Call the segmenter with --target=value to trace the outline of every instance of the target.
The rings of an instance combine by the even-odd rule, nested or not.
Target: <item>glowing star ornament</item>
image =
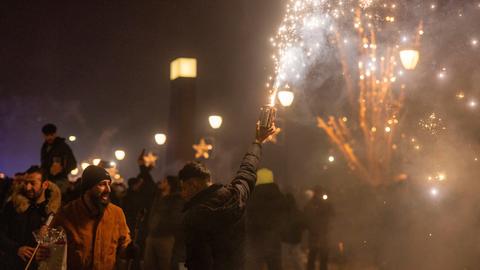
[[[213,146],[209,144],[206,143],[205,139],[202,138],[198,144],[195,144],[191,147],[196,151],[195,156],[196,159],[202,158],[207,159],[210,157],[209,150],[210,152],[213,148]]]
[[[156,155],[151,152],[148,152],[148,154],[143,156],[144,163],[146,167],[154,167],[158,158]]]

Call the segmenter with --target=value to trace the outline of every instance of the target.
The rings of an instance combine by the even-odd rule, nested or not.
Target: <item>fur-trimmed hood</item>
[[[47,215],[51,213],[51,212],[56,213],[59,209],[61,205],[61,192],[58,186],[54,183],[49,181],[48,187],[46,191],[46,200],[48,201],[45,210]],[[22,189],[22,185],[18,185],[15,189],[12,195],[11,200],[15,209],[17,213],[22,213],[26,211],[30,206],[30,200],[21,193]]]

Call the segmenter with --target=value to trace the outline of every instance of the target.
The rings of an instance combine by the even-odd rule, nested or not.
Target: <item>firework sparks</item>
[[[432,135],[434,135],[438,134],[446,129],[445,124],[444,126],[442,118],[438,117],[436,113],[434,112],[424,119],[421,119],[418,124],[419,124],[420,128]]]
[[[343,18],[351,17],[357,8],[366,9],[375,4],[376,0],[346,0],[340,1],[318,0],[290,0],[286,6],[285,15],[280,26],[277,31],[276,35],[270,39],[271,45],[275,48],[276,52],[272,57],[274,64],[274,75],[270,77],[266,85],[270,92],[270,104],[274,106],[276,93],[282,89],[292,87],[305,78],[306,71],[315,63],[319,55],[325,52],[326,45],[335,33],[338,27],[336,22]],[[388,16],[388,21],[394,22],[394,17]],[[348,45],[349,41],[346,37],[342,42]],[[395,8],[397,5],[389,5],[384,8]],[[380,16],[369,15],[371,20]],[[370,44],[370,46],[375,46],[375,44]]]

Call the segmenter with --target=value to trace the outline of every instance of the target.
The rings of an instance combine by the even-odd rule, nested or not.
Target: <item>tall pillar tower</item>
[[[168,133],[169,141],[167,145],[167,165],[170,170],[177,170],[185,162],[193,159],[193,153],[192,146],[195,142],[196,122],[196,88],[197,66],[197,60],[193,58],[177,58],[171,62],[170,69],[171,90],[170,97],[170,111],[168,127]]]

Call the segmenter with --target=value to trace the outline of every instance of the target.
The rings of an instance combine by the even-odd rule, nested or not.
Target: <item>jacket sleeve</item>
[[[234,179],[231,183],[231,186],[238,191],[241,201],[247,201],[249,197],[255,186],[257,179],[257,168],[259,164],[262,149],[260,144],[256,143],[253,143],[244,157],[240,166],[240,169],[238,170]]]
[[[11,203],[12,202],[8,203],[0,214],[0,250],[5,251],[3,252],[9,253],[11,252],[16,253],[18,249],[21,245],[15,241],[10,238],[7,234],[9,230],[8,229],[8,223],[12,218],[13,214],[15,211]]]
[[[64,162],[65,162],[64,166],[66,173],[69,173],[76,168],[77,168],[77,162],[73,153],[72,149],[66,144],[65,143],[64,156]]]

